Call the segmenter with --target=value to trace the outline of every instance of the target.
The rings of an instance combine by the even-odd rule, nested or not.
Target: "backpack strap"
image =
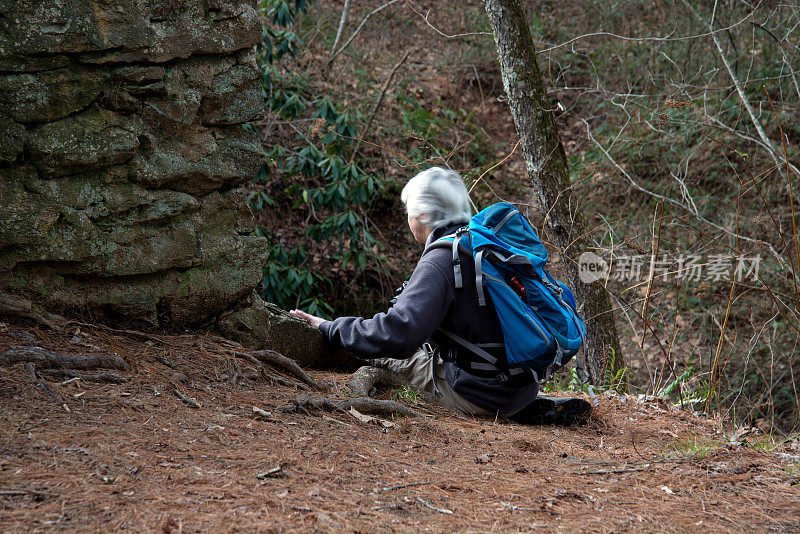
[[[593,406],[599,406],[599,401],[593,389],[588,376],[586,376],[584,369],[580,362],[580,358],[575,358],[575,366],[578,379],[583,387],[585,387],[590,397]]]
[[[452,244],[452,260],[454,272],[455,288],[459,289],[463,287],[463,284],[458,245],[463,234],[466,230],[462,228],[455,233]]]
[[[439,327],[437,330],[483,359],[492,366],[489,370],[499,370],[498,365],[499,359],[491,355],[485,350],[477,345],[470,342],[454,333]],[[488,344],[491,346],[505,346],[500,344]]]
[[[556,355],[552,362],[547,367],[545,371],[544,381],[546,382],[550,379],[554,372],[561,368],[563,365],[564,350],[556,339]]]
[[[475,344],[470,342],[458,335],[442,328],[438,328],[437,330],[474,354],[484,360],[484,362],[472,362],[470,366],[472,370],[495,371],[499,371],[501,379],[507,379],[509,375],[514,376],[522,374],[528,371],[521,368],[508,368],[508,375],[499,368],[499,359],[487,352],[484,348],[504,348],[505,344],[499,343]],[[534,378],[538,381],[538,376],[533,372]]]
[[[468,231],[468,227],[465,226],[458,229],[455,233],[443,236],[434,241],[426,246],[423,252],[423,256],[429,251],[434,248],[447,247],[451,247],[452,251],[452,262],[454,273],[455,288],[459,289],[463,288],[463,281],[459,251],[471,255],[471,254],[464,246],[460,245],[460,240]],[[452,244],[449,242],[452,238]]]
[[[478,251],[475,257],[476,285],[479,306],[486,306],[486,301],[484,292],[483,279],[483,275],[482,266],[484,250]]]

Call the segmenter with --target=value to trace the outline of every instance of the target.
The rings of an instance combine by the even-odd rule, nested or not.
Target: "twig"
[[[0,451],[4,450],[6,447],[11,441],[17,433],[17,432],[21,430],[21,427],[18,426],[18,427],[14,429],[14,430],[9,437],[0,448]]]
[[[270,420],[271,412],[264,410],[256,406],[252,406],[252,412],[256,417],[267,420]]]
[[[656,209],[656,213],[660,212],[658,228],[656,235],[655,220],[656,215],[654,212],[653,231],[653,240],[651,248],[652,253],[651,260],[651,272],[644,304],[643,305],[642,314],[644,322],[644,327],[641,342],[641,348],[643,348],[647,328],[650,297],[655,277],[655,262],[657,259],[660,247],[661,237],[661,231],[663,219],[663,202],[658,204]]]
[[[333,133],[335,135],[344,139],[348,139],[362,142],[375,147],[386,151],[391,153],[399,158],[403,159],[411,166],[412,166],[419,171],[420,169],[419,165],[404,155],[385,146],[368,141],[367,141],[362,138],[353,137],[345,135],[339,133],[333,130],[329,133]],[[295,317],[294,319],[296,320],[303,321]]]
[[[178,347],[178,345],[164,340],[154,335],[136,330],[126,329],[117,329],[103,325],[86,323],[79,321],[71,320],[66,323],[71,324],[104,330],[110,332],[118,333],[135,337],[140,339],[153,341],[172,347]]]
[[[706,400],[706,408],[711,409],[712,396],[716,389],[719,376],[721,371],[719,367],[719,359],[721,351],[723,345],[723,341],[728,340],[726,333],[727,328],[736,287],[736,277],[731,275],[731,282],[728,300],[727,299],[726,310],[722,325],[720,329],[720,335],[717,346],[711,365],[710,389],[709,394]],[[736,222],[736,229],[738,234],[741,202],[741,181],[740,181],[737,201]],[[730,343],[732,352],[735,341]],[[738,241],[733,244],[738,250]],[[791,181],[791,174],[789,178]],[[718,322],[715,317],[715,321]]]
[[[196,409],[200,409],[201,407],[200,403],[196,399],[183,395],[176,387],[173,391],[178,398],[183,402],[191,407]]]
[[[353,425],[344,422],[334,418],[326,416],[323,415],[322,417],[324,420],[348,427],[352,428]]]
[[[419,482],[397,485],[382,488],[382,491],[387,492],[405,488],[431,484],[433,483],[429,481]]]
[[[373,107],[364,128],[364,134],[366,136],[369,131],[377,111],[380,106],[392,80],[396,72],[408,58],[411,52],[412,51],[408,51],[401,60],[396,63],[385,81],[378,98]],[[358,139],[348,164],[352,164],[362,143],[363,139]]]
[[[781,40],[776,37],[770,30],[754,21],[751,21],[751,24],[767,33],[771,37],[773,38],[780,47],[783,58],[783,61],[789,71],[789,75],[792,79],[796,92],[800,98],[800,84],[798,84],[798,80],[791,63],[784,45]]]
[[[517,142],[510,153],[497,163],[493,165],[481,174],[475,181],[469,189],[468,193],[471,193],[475,187],[483,178],[486,174],[495,168],[501,165],[513,155],[520,144],[525,138],[527,136],[523,135]]]
[[[777,221],[773,213],[769,203],[766,199],[762,190],[759,186],[759,182],[748,165],[746,167],[750,176],[752,186],[758,193],[761,200],[764,205],[772,223],[776,230],[786,251],[790,250],[786,240],[781,226]],[[797,278],[797,268],[792,260],[790,253],[789,255],[790,271],[792,275],[793,284],[796,295],[798,291]],[[739,179],[740,183],[743,183],[733,164],[725,158],[729,165],[734,171]],[[800,309],[800,304],[797,308]]]
[[[612,474],[620,474],[630,472],[637,472],[644,471],[646,468],[630,468],[626,469],[613,469],[607,470],[585,471],[573,471],[573,474],[582,475],[589,475]]]
[[[74,370],[62,369],[44,369],[39,372],[50,376],[69,377],[65,382],[81,380],[88,382],[97,382],[119,384],[128,382],[128,379],[118,374],[109,372],[103,372],[95,374],[90,374],[80,373]]]
[[[243,349],[244,348],[241,344],[223,337],[215,335],[208,335],[207,340],[237,348]],[[316,120],[318,119],[313,119]]]
[[[587,121],[582,119],[587,129],[587,136],[628,182],[632,187],[641,192],[652,197],[663,201],[687,211],[695,218],[701,222],[710,226],[717,230],[735,238],[751,243],[769,248],[770,252],[778,261],[781,265],[785,265],[785,262],[781,256],[774,248],[771,244],[765,241],[741,235],[736,234],[730,230],[707,219],[693,212],[691,207],[672,198],[659,194],[644,187],[637,183],[633,178],[613,157],[609,152],[593,135]]]
[[[28,427],[24,428],[18,426],[12,433],[11,435],[1,447],[0,445],[0,451],[4,449],[11,441],[15,435],[19,432],[23,433],[28,432],[33,429],[44,423],[51,421],[49,418],[44,418],[39,420],[39,421]]]
[[[448,515],[453,515],[453,510],[439,508],[433,505],[429,502],[419,497],[415,499],[428,508],[437,512]]]
[[[692,40],[709,36],[713,32],[707,32],[693,35],[678,37],[671,37],[667,36],[663,37],[654,36],[650,37],[636,37],[624,36],[610,32],[600,31],[577,36],[565,42],[546,48],[537,51],[537,54],[543,54],[569,45],[579,40],[591,37],[602,36],[611,37],[625,41],[629,41],[642,43],[653,42],[668,42]],[[740,25],[752,16],[752,12],[747,14],[744,18],[733,24],[717,31],[724,31],[732,29]]]
[[[762,86],[769,102],[774,115],[778,124],[785,159],[788,185],[790,210],[792,219],[792,229],[793,233],[796,257],[799,270],[800,268],[800,243],[798,239],[798,233],[794,205],[794,200],[792,180],[790,172],[790,166],[788,153],[785,136],[782,129],[782,125],[766,88]],[[793,270],[793,276],[795,295],[798,310],[800,310],[800,292],[798,292],[796,277],[796,272]]]

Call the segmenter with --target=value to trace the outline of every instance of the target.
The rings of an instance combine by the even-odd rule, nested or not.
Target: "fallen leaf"
[[[271,412],[262,409],[256,406],[252,406],[252,413],[259,417],[268,418],[272,415]]]
[[[348,413],[361,422],[366,424],[373,423],[377,424],[381,426],[385,429],[392,428],[396,426],[393,422],[375,417],[364,414],[359,411],[352,406],[348,411]]]
[[[371,416],[362,413],[353,407],[348,410],[348,413],[358,420],[363,423],[369,423],[375,420],[375,418]]]
[[[286,475],[281,466],[277,466],[267,471],[259,474],[255,477],[259,479],[274,478],[281,477]]]

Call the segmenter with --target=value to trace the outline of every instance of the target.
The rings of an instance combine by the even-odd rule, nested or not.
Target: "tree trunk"
[[[577,297],[587,328],[587,337],[584,349],[586,366],[593,383],[597,385],[615,375],[622,363],[615,321],[608,294],[600,280],[586,285],[579,277],[578,255],[587,250],[590,242],[586,235],[586,224],[570,186],[567,158],[560,140],[537,63],[535,49],[524,9],[518,0],[485,0],[485,7],[493,28],[505,90],[518,135],[524,138],[522,144],[527,170],[540,206],[546,218],[545,227],[549,234],[549,238],[559,249]]]

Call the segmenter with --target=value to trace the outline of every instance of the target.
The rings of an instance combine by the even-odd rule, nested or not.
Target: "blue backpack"
[[[453,252],[453,264],[456,288],[463,287],[459,250],[474,256],[479,305],[485,306],[487,291],[497,312],[503,331],[507,367],[483,348],[440,328],[441,332],[485,361],[482,368],[507,369],[510,375],[531,372],[536,381],[546,381],[575,355],[583,344],[586,333],[585,325],[578,313],[575,298],[566,285],[553,278],[545,267],[548,257],[548,253],[532,226],[514,205],[500,201],[473,216],[468,226],[460,228],[456,233],[442,237],[427,246],[425,252],[433,248],[450,247]]]

